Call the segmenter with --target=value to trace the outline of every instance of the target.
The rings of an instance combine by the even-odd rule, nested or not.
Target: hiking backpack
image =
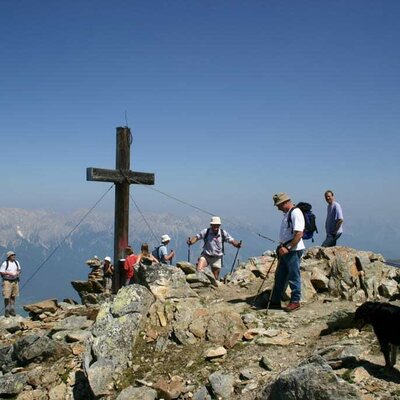
[[[313,236],[314,232],[319,233],[316,225],[316,215],[312,212],[312,208],[311,204],[304,202],[300,202],[289,211],[288,222],[288,227],[292,225],[291,216],[292,211],[296,208],[300,209],[303,214],[305,222],[305,226],[302,239],[307,240],[311,239],[313,243],[314,241]],[[292,234],[293,232],[293,226],[292,228]]]
[[[160,245],[154,248],[153,252],[152,250],[152,254],[160,263],[161,261],[160,253],[159,252],[161,246],[162,248],[163,244]]]

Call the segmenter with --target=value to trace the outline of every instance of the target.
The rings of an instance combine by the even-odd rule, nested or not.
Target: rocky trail
[[[273,285],[273,271],[265,278],[273,259],[269,256],[256,257],[241,264],[225,284],[216,282],[210,273],[197,273],[193,265],[183,262],[174,267],[162,265],[138,266],[136,273],[137,283],[120,289],[117,295],[107,296],[102,289],[101,276],[89,275],[88,281],[72,282],[82,298],[82,304],[52,299],[24,306],[30,317],[0,318],[0,398],[24,400],[92,399],[197,400],[230,399],[234,400],[323,399],[345,399],[380,400],[400,399],[400,374],[398,370],[385,371],[383,357],[371,328],[366,326],[361,332],[354,326],[353,317],[355,309],[366,300],[398,302],[400,276],[397,270],[386,266],[380,255],[342,247],[329,249],[311,248],[302,260],[303,300],[301,309],[291,313],[280,310],[266,310],[266,295]],[[264,281],[262,292],[254,303],[254,298]]]

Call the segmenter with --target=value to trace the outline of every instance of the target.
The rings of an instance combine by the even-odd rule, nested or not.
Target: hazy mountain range
[[[3,208],[0,212],[0,257],[4,260],[6,251],[11,250],[15,251],[23,269],[21,280],[22,289],[20,302],[31,302],[52,297],[59,299],[70,297],[79,299],[71,285],[69,281],[86,279],[90,269],[84,262],[95,255],[103,258],[108,255],[113,257],[113,215],[94,211],[87,215],[88,210],[78,210],[69,214],[63,214],[42,210],[7,209]],[[130,234],[130,243],[138,251],[142,242],[148,242],[151,248],[157,245],[161,235],[167,233],[172,237],[170,248],[178,253],[174,261],[188,260],[188,252],[186,239],[204,228],[210,217],[195,215],[185,217],[168,214],[144,214],[144,218],[138,214],[131,215]],[[387,258],[399,258],[397,247],[400,237],[399,230],[390,229],[384,226],[375,226],[372,230],[358,222],[356,231],[350,226],[346,226],[346,231],[341,244],[360,249],[369,250],[382,253]],[[237,240],[243,240],[244,246],[238,254],[238,259],[244,261],[253,256],[259,256],[266,250],[275,248],[276,244],[260,237],[256,234],[276,235],[279,227],[264,226],[257,228],[239,222],[223,225]],[[223,273],[230,270],[237,250],[229,245],[225,245],[226,253]],[[201,250],[201,242],[191,247],[190,252],[191,261],[195,262]],[[321,232],[316,238],[315,245],[322,243],[324,236]],[[307,242],[308,248],[314,244]]]

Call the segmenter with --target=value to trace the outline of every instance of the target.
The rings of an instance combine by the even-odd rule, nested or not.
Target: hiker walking
[[[152,255],[160,262],[164,264],[168,264],[169,261],[171,263],[175,255],[175,253],[172,249],[168,254],[168,244],[170,243],[171,239],[168,234],[165,234],[161,236],[161,244],[153,250]]]
[[[143,243],[141,246],[141,252],[138,256],[136,262],[137,264],[141,263],[145,265],[150,265],[154,263],[158,263],[159,262],[149,251],[149,246],[147,243]]]
[[[202,239],[204,243],[202,252],[198,260],[197,267],[197,271],[203,271],[209,264],[216,280],[218,280],[222,265],[222,259],[224,252],[224,242],[228,242],[237,248],[241,248],[241,242],[235,240],[227,231],[220,228],[221,224],[221,219],[217,216],[212,216],[210,223],[210,228],[203,230],[195,236],[187,240],[187,244],[190,246]]]
[[[133,247],[128,246],[125,250],[125,255],[126,255],[124,263],[125,279],[125,286],[133,283],[134,273],[134,266],[137,262],[137,257],[138,257],[134,252],[132,248]]]
[[[5,317],[16,316],[15,307],[15,300],[18,295],[19,297],[19,278],[21,270],[20,264],[16,259],[16,255],[14,251],[8,251],[6,254],[6,261],[4,261],[0,267],[0,274],[3,280],[3,292],[5,311]]]
[[[327,235],[325,241],[320,245],[323,247],[331,247],[336,246],[337,241],[343,232],[343,214],[342,209],[339,203],[335,201],[334,193],[330,190],[327,190],[324,195],[325,199],[328,204],[327,209],[327,214],[325,226]]]
[[[103,261],[103,282],[104,290],[106,294],[110,294],[111,293],[112,285],[112,278],[114,270],[114,267],[112,263],[111,257],[107,256],[106,256]]]
[[[280,244],[277,250],[279,259],[279,263],[275,273],[275,280],[271,295],[270,304],[270,308],[281,308],[281,302],[282,296],[288,284],[291,290],[291,298],[289,303],[284,310],[288,312],[294,311],[300,308],[301,290],[301,284],[300,263],[303,250],[305,247],[302,239],[305,222],[303,214],[299,208],[295,207],[290,198],[286,193],[278,193],[273,196],[274,205],[284,213],[280,228],[279,238]]]

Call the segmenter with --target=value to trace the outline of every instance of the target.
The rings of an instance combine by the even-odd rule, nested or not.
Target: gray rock
[[[207,339],[214,343],[223,345],[227,348],[232,348],[237,342],[241,340],[247,329],[242,320],[240,314],[228,309],[218,311],[211,315],[209,321],[207,328]]]
[[[227,374],[221,371],[217,371],[209,376],[209,381],[213,392],[216,397],[220,397],[223,399],[230,399],[233,393],[234,389],[234,378],[231,374]]]
[[[306,362],[301,364],[296,368],[291,368],[281,373],[277,380],[273,383],[265,388],[258,400],[294,400],[298,399],[317,400],[361,400],[360,395],[352,385],[345,381],[338,378],[330,367],[323,358],[319,356],[315,356]]]
[[[207,286],[211,285],[211,283],[207,276],[201,272],[197,272],[195,273],[194,273],[186,275],[186,279],[189,284],[197,283],[201,283],[202,285]]]
[[[196,266],[188,262],[181,261],[176,263],[176,267],[180,268],[186,275],[196,273]]]
[[[24,310],[32,314],[40,314],[46,312],[54,313],[57,311],[58,307],[57,303],[57,299],[50,299],[42,301],[36,303],[25,305],[23,306]]]
[[[211,400],[211,397],[206,387],[204,386],[199,389],[193,394],[193,400]]]
[[[339,310],[329,315],[329,317],[327,323],[328,327],[326,331],[323,333],[331,333],[336,331],[340,329],[346,329],[354,327],[354,323],[353,319],[354,317],[354,313],[349,311]]]
[[[272,371],[273,369],[273,364],[269,358],[265,355],[263,355],[260,361],[260,366],[266,370],[268,371]]]
[[[14,333],[20,330],[21,330],[21,324],[24,320],[24,318],[20,316],[15,316],[17,317],[9,318],[0,318],[0,329],[8,331],[10,333]]]
[[[69,330],[86,329],[92,326],[93,325],[93,321],[87,319],[87,317],[83,316],[75,316],[73,315],[59,321],[55,324],[53,328],[53,332],[65,330]]]
[[[157,398],[157,393],[154,389],[147,387],[129,387],[122,390],[116,399],[117,400],[131,400],[135,399],[146,400],[156,400]]]
[[[16,395],[20,393],[23,389],[26,383],[27,377],[25,373],[20,373],[12,374],[10,373],[0,377],[0,395]]]
[[[352,368],[358,360],[362,349],[358,346],[348,344],[344,345],[338,344],[336,345],[327,347],[318,351],[317,354],[324,358],[333,369],[346,368]]]
[[[133,284],[135,285],[129,285],[120,289],[117,295],[114,300],[111,304],[110,311],[114,318],[118,318],[128,314],[135,314],[133,313],[142,314],[146,310],[148,310],[151,305],[154,301],[154,298],[145,287],[139,285]]]
[[[258,374],[257,369],[248,367],[243,369],[240,372],[240,379],[245,380],[250,380],[256,378]]]
[[[63,383],[61,383],[53,387],[49,390],[49,400],[65,400],[66,398],[67,388],[65,384]]]
[[[51,359],[55,360],[67,355],[71,352],[69,347],[46,336],[30,335],[21,339],[14,344],[14,354],[20,365],[25,365],[35,360]]]
[[[1,345],[0,348],[0,367],[1,371],[5,373],[10,371],[17,366],[17,362],[14,355],[14,349],[13,345]]]
[[[95,362],[91,365],[87,371],[87,375],[91,389],[96,397],[101,396],[110,395],[113,390],[113,376],[116,365],[109,359],[102,359]]]
[[[154,299],[152,295],[145,287],[138,285],[130,285],[120,289],[115,298],[113,303],[107,302],[101,305],[96,321],[91,330],[93,337],[90,337],[87,342],[87,348],[84,358],[84,369],[87,371],[92,368],[92,363],[97,361],[106,362],[116,368],[121,368],[125,367],[132,356],[132,351],[139,333],[143,328],[148,313]],[[97,364],[97,367],[103,367],[103,364]],[[92,382],[89,381],[92,387]]]
[[[140,265],[138,269],[136,277],[139,283],[143,285],[150,290],[153,295],[158,299],[162,301],[170,299],[174,299],[195,297],[199,296],[190,287],[186,280],[185,274],[180,269],[162,264],[157,265],[155,264],[150,266]]]
[[[88,339],[92,335],[91,332],[82,330],[73,330],[75,331],[71,331],[67,332],[65,339],[67,343],[79,342],[83,342]]]

